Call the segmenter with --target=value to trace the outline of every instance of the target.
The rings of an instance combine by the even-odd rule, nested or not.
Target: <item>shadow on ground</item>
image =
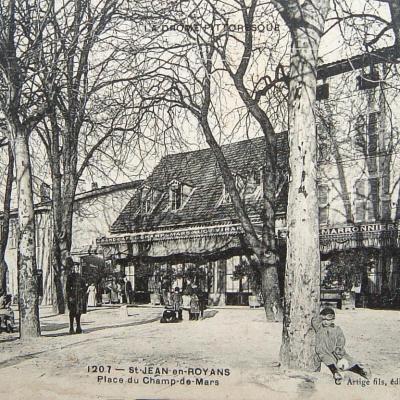
[[[93,321],[86,321],[84,320],[86,313],[82,317],[82,324],[83,334],[110,329],[137,326],[158,321],[161,316],[161,312],[160,315],[149,318],[145,320],[137,321],[129,323],[123,323],[102,325],[93,327],[89,326],[95,322]],[[41,331],[43,337],[50,337],[50,338],[66,336],[70,336],[68,330],[69,326],[67,313],[65,316],[66,322],[48,322],[46,321],[41,323]],[[7,342],[17,341],[19,337],[8,335],[3,338],[0,335],[0,343]],[[217,310],[205,310],[204,313],[203,319],[214,317],[218,312]],[[140,315],[138,314],[130,314],[128,318]],[[41,317],[41,320],[50,317],[48,316],[44,317]],[[66,330],[62,332],[56,332],[61,330]],[[97,311],[95,310],[90,310],[90,312]],[[60,315],[52,315],[56,317]],[[18,327],[16,327],[17,333],[18,331]]]

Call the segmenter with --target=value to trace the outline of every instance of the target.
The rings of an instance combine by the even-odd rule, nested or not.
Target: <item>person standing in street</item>
[[[94,307],[97,305],[96,294],[97,296],[97,291],[96,287],[94,283],[93,283],[87,288],[88,299],[87,303],[88,307]]]
[[[132,304],[133,300],[133,291],[131,282],[128,280],[127,276],[125,276],[123,277],[124,285],[124,290],[126,302],[128,304]]]
[[[67,301],[69,312],[69,320],[70,324],[69,333],[72,334],[76,333],[78,334],[82,333],[81,324],[81,314],[85,312],[85,298],[86,296],[85,283],[79,272],[79,265],[75,265],[71,257],[67,257],[66,262],[67,278],[66,285],[66,289]],[[76,331],[74,331],[74,319],[76,322]]]
[[[194,320],[198,320],[199,318],[200,309],[199,306],[199,298],[196,293],[196,291],[193,291],[193,292],[190,299],[190,311],[192,318],[190,319]]]
[[[182,298],[179,287],[175,287],[174,293],[172,294],[171,298],[173,309],[177,315],[177,319],[180,321],[182,321]]]

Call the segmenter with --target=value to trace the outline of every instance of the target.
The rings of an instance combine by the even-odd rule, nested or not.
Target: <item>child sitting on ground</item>
[[[339,371],[347,370],[360,375],[364,378],[369,378],[369,372],[358,363],[353,360],[346,352],[344,348],[345,344],[345,337],[340,327],[334,325],[335,313],[333,309],[327,306],[326,308],[322,309],[319,316],[312,319],[312,325],[316,333],[316,353],[320,361],[328,367],[332,373],[336,384],[341,384],[342,380],[342,377]]]
[[[0,291],[0,333],[2,329],[6,330],[6,332],[11,333],[13,332],[14,328],[14,314],[12,308],[11,309],[12,296],[6,294],[2,291]]]

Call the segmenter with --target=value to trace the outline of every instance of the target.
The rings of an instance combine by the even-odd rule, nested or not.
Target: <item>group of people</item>
[[[340,384],[343,378],[341,372],[346,370],[357,374],[364,378],[369,378],[370,373],[365,366],[353,359],[345,350],[345,337],[341,328],[335,324],[335,311],[329,307],[325,307],[320,312],[319,316],[313,318],[311,322],[316,334],[315,352],[320,362],[326,365],[331,372],[336,384]],[[82,334],[81,321],[81,314],[86,312],[86,293],[88,297],[88,306],[96,305],[96,287],[92,283],[87,290],[84,280],[70,257],[66,262],[67,272],[66,292],[68,303],[70,328],[69,333]],[[188,311],[188,320],[197,320],[202,317],[205,307],[202,294],[195,285],[188,285],[183,293],[176,286],[169,299],[160,322],[174,322],[183,320],[182,310]],[[11,296],[0,289],[0,333],[3,329],[12,333],[14,326],[14,315],[11,305]],[[127,282],[128,278],[124,277],[126,299],[130,300],[132,288]],[[74,330],[74,322],[76,322],[76,330]]]
[[[68,333],[72,334],[76,333],[78,334],[82,333],[81,322],[81,315],[86,312],[86,307],[93,307],[97,306],[97,289],[95,284],[93,283],[87,287],[85,282],[79,271],[79,266],[75,264],[71,258],[67,258],[66,263],[67,276],[66,287],[66,294],[68,303],[70,328]],[[133,292],[131,283],[126,276],[123,279],[123,286],[121,285],[124,289],[124,297],[121,296],[121,300],[130,303],[133,301]],[[74,331],[74,321],[76,324],[76,328]],[[112,283],[117,282],[115,278]]]
[[[168,322],[183,321],[183,310],[188,312],[188,320],[198,320],[204,316],[204,310],[206,306],[202,293],[198,290],[196,285],[188,285],[183,293],[181,293],[180,288],[176,287],[169,297],[165,301],[166,308],[161,319],[161,322]]]
[[[132,284],[125,275],[121,281],[119,281],[115,278],[106,286],[104,290],[109,296],[109,302],[113,304],[132,304],[134,298],[133,294]],[[93,307],[97,306],[98,302],[98,297],[97,288],[94,282],[88,286],[86,293],[87,295],[87,307]]]

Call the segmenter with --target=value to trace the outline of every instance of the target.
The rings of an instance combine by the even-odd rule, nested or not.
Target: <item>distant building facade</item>
[[[73,221],[73,229],[71,255],[75,260],[85,267],[92,263],[97,264],[104,263],[104,259],[96,245],[96,238],[108,232],[113,222],[141,184],[141,181],[119,184],[98,188],[96,187],[89,191],[77,194],[75,199]],[[35,205],[36,253],[41,295],[41,304],[46,305],[52,304],[53,282],[53,273],[51,265],[52,221],[50,193],[43,188],[42,199],[43,201]],[[9,293],[16,296],[18,292],[17,275],[17,249],[18,231],[17,210],[13,210],[11,214],[8,244],[5,257],[8,267],[7,285]]]
[[[249,256],[242,248],[242,230],[229,196],[226,190],[213,152],[209,149],[202,150],[170,155],[163,158],[111,227],[111,236],[99,238],[97,243],[103,247],[106,258],[111,259],[134,283],[136,301],[148,302],[153,295],[164,295],[173,288],[185,289],[189,285],[194,285],[206,295],[210,303],[216,305],[245,305],[253,291],[250,281],[246,275],[240,273]],[[254,225],[261,228],[260,212],[261,212],[262,185],[265,161],[265,142],[263,138],[258,138],[222,146],[226,159],[234,174],[238,188],[245,200],[247,212]],[[279,135],[283,140],[280,147],[284,145],[286,135]]]
[[[387,48],[373,54],[367,54],[321,66],[318,72],[319,84],[317,91],[318,176],[321,263],[323,288],[338,287],[360,294],[371,305],[393,295],[400,287],[400,263],[398,222],[400,217],[399,189],[400,99],[398,95],[398,73],[393,48]],[[111,227],[111,235],[98,239],[97,243],[103,247],[105,256],[131,277],[137,295],[147,302],[152,294],[177,286],[183,288],[192,281],[208,294],[209,302],[215,304],[246,304],[253,289],[248,279],[238,273],[248,255],[244,254],[241,240],[242,230],[226,192],[218,166],[210,148],[198,151],[171,155],[162,160]],[[265,146],[263,137],[223,146],[223,151],[235,175],[238,188],[245,186],[250,190],[245,195],[249,214],[255,225],[260,224],[261,175],[263,170]],[[281,198],[276,218],[277,236],[284,248],[286,232],[285,206],[286,198]],[[287,143],[284,134],[279,134],[279,159],[285,158]]]
[[[339,280],[341,284],[365,294],[372,305],[375,299],[379,302],[382,296],[392,297],[400,285],[399,244],[398,224],[400,216],[399,190],[400,166],[399,160],[400,146],[400,107],[398,66],[393,62],[396,58],[395,48],[386,48],[372,54],[367,54],[325,65],[319,71],[318,103],[316,108],[319,152],[318,174],[319,180],[320,240],[323,265],[323,277]],[[346,276],[334,277],[332,270],[341,271],[347,263]]]

